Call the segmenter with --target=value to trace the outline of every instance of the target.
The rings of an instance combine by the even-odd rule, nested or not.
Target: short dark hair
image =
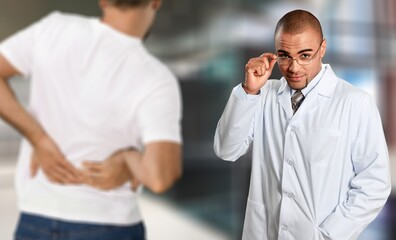
[[[115,6],[120,7],[138,7],[143,6],[148,4],[151,0],[107,0],[109,3]]]
[[[279,20],[276,26],[274,36],[276,36],[280,30],[287,33],[292,34],[297,34],[301,33],[308,28],[310,28],[317,32],[320,36],[323,41],[323,33],[321,25],[318,19],[311,13],[307,11],[298,9],[287,13]]]

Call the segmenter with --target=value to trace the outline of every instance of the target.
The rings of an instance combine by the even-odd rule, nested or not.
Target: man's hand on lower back
[[[31,162],[31,176],[35,177],[39,169],[41,169],[45,175],[52,183],[65,184],[78,184],[82,183],[82,176],[80,172],[65,158],[56,144],[51,138],[47,136],[43,136],[34,144],[33,148],[33,152]]]
[[[127,165],[125,161],[124,156],[126,150],[121,150],[116,152],[109,157],[105,160],[101,162],[87,161],[83,163],[84,182],[89,185],[104,190],[108,190],[116,188],[121,186],[130,180],[132,190],[136,190],[139,184],[139,182],[131,175]]]

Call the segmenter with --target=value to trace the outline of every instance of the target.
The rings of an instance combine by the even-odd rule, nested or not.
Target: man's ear
[[[320,52],[320,56],[322,59],[325,55],[327,47],[327,41],[325,38],[322,43]]]
[[[107,7],[107,3],[108,4],[106,0],[99,0],[99,5],[102,10]]]
[[[162,4],[162,0],[152,0],[151,5],[151,6],[154,10],[158,10],[161,6]]]

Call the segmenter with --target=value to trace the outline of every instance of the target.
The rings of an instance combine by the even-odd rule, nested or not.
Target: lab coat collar
[[[338,81],[338,77],[337,77],[329,64],[324,64],[324,66],[326,69],[321,81],[319,83],[317,86],[317,93],[322,96],[330,98],[332,97]]]
[[[338,79],[329,64],[323,64],[324,69],[325,67],[325,72],[322,77],[321,81],[317,84],[309,95],[312,100],[310,101],[307,98],[304,103],[301,107],[302,107],[312,101],[317,95],[322,96],[328,98],[332,97],[338,81]],[[279,80],[281,81],[281,85],[278,91],[278,101],[288,116],[293,116],[292,112],[290,98],[291,97],[290,92],[290,88],[287,83],[286,79],[283,77]]]
[[[337,83],[337,77],[329,64],[323,64],[324,69],[325,67],[325,72],[321,80],[317,85],[316,87],[317,93],[323,96],[328,97],[332,97],[334,91]],[[283,77],[279,80],[281,81],[281,85],[278,90],[278,96],[283,94],[284,96],[285,92],[290,92],[290,88],[287,83],[286,79]]]
[[[325,72],[323,75],[321,80],[315,88],[317,88],[319,94],[326,97],[331,97],[333,94],[337,81],[337,77],[329,64],[323,64],[324,69],[325,67]],[[281,81],[281,85],[279,89],[277,94],[280,95],[284,93],[286,91],[290,91],[290,88],[287,83],[286,79],[283,77],[279,80]]]

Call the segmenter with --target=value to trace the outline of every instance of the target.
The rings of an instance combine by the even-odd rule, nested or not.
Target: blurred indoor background
[[[392,125],[396,121],[396,91],[396,2],[392,0],[293,0],[165,0],[151,36],[146,43],[149,50],[167,64],[179,79],[183,95],[184,107],[183,129],[184,145],[184,177],[165,195],[157,196],[144,191],[141,203],[146,220],[149,240],[236,240],[240,240],[250,176],[250,163],[249,155],[234,163],[224,162],[215,156],[212,147],[214,130],[233,86],[241,82],[244,77],[244,66],[248,59],[259,55],[263,52],[273,52],[273,33],[276,22],[288,11],[298,8],[307,9],[314,13],[322,23],[328,47],[324,62],[330,63],[338,75],[372,94],[380,108],[390,152],[393,179],[396,179],[396,128]],[[0,0],[0,40],[55,10],[98,16],[100,11],[96,0]],[[0,120],[0,240],[10,240],[17,217],[15,194],[13,187],[13,176],[20,135]],[[380,215],[361,236],[358,240],[379,240],[392,239],[396,228],[396,200],[392,196]],[[14,78],[11,83],[19,98],[26,104],[29,91],[29,81]],[[275,68],[272,78],[280,78],[280,72]]]

